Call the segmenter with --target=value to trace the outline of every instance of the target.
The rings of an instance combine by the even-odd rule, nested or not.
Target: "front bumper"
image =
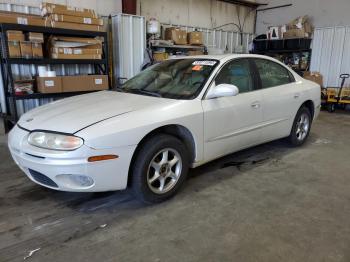
[[[106,149],[95,149],[84,145],[78,149],[73,151],[57,151],[38,148],[28,144],[27,140],[29,132],[20,128],[16,125],[9,134],[8,144],[12,157],[16,163],[32,181],[43,186],[56,190],[76,192],[96,192],[120,190],[125,189],[127,185],[128,176],[128,172],[132,156],[136,146],[130,146]],[[87,159],[92,156],[105,155],[109,154],[118,155],[117,159],[94,162],[88,162]]]

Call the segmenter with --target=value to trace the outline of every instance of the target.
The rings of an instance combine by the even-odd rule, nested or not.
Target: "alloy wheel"
[[[180,154],[174,149],[170,148],[166,148],[158,152],[152,159],[148,168],[147,177],[147,183],[152,192],[159,194],[163,194],[171,190],[175,186],[179,179],[181,175],[182,171],[182,160]]]
[[[306,113],[302,113],[304,114],[301,114],[296,124],[297,125],[296,130],[296,136],[299,141],[303,141],[306,137],[309,131],[310,125],[310,121],[309,117]]]

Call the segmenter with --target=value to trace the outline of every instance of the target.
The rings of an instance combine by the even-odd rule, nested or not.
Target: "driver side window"
[[[221,70],[216,78],[215,83],[216,85],[223,84],[229,84],[234,85],[238,87],[240,93],[250,92],[254,90],[253,78],[248,59],[240,59],[227,63]]]

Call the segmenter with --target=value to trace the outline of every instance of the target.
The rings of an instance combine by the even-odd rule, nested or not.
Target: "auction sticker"
[[[210,66],[214,66],[217,62],[218,61],[206,60],[198,60],[200,61],[195,61],[191,64],[194,65],[201,65]]]

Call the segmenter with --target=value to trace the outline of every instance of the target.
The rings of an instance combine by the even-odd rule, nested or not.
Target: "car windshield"
[[[176,59],[172,60],[168,60],[148,68],[126,82],[121,86],[120,91],[167,98],[176,99],[193,99],[199,94],[210,75],[219,62],[217,60],[207,59]]]

